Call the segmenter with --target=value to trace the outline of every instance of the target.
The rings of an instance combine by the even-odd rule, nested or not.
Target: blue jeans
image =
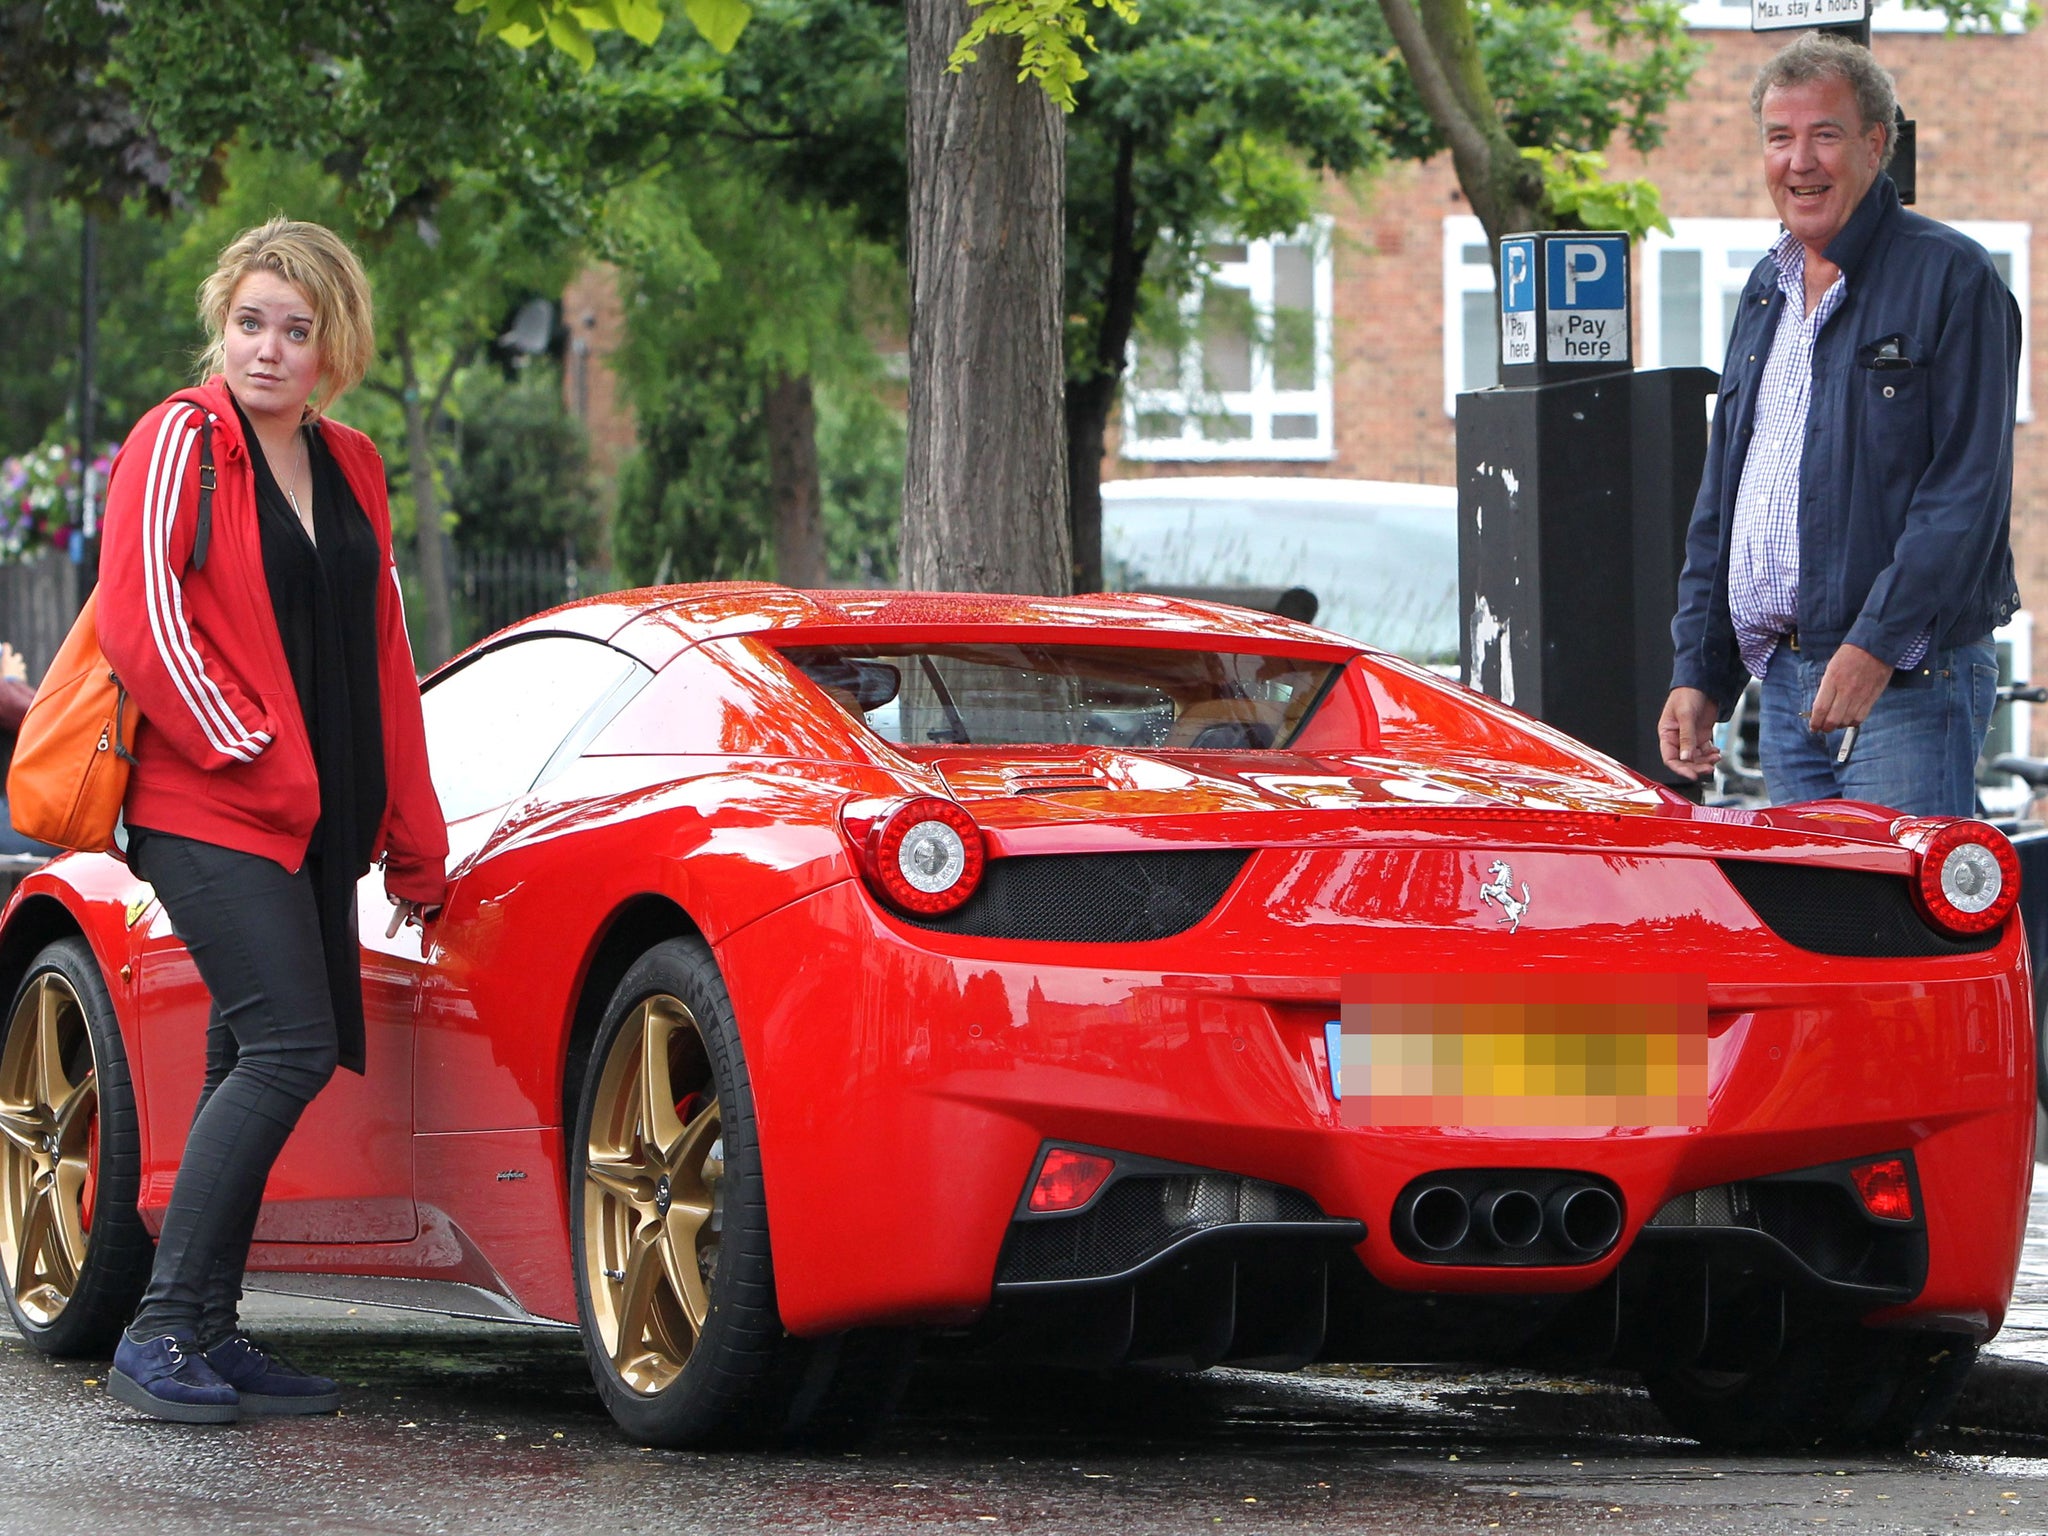
[[[47,857],[54,857],[63,850],[27,837],[14,829],[9,818],[6,797],[0,792],[0,854],[35,854]]]
[[[1767,791],[1773,805],[1828,798],[1863,800],[1914,815],[1975,815],[1975,769],[1994,705],[1998,677],[1995,645],[1990,639],[1929,653],[1918,669],[1897,675],[1872,708],[1847,765],[1835,763],[1844,732],[1815,735],[1800,714],[1810,708],[1833,651],[1794,651],[1782,643],[1773,654],[1761,690],[1760,748]]]

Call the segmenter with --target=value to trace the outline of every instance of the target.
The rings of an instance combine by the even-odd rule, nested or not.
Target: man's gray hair
[[[1880,169],[1889,166],[1896,148],[1897,101],[1894,77],[1877,63],[1868,49],[1836,35],[1808,31],[1774,55],[1759,71],[1751,92],[1752,117],[1761,128],[1764,98],[1770,91],[1813,83],[1839,80],[1851,86],[1862,118],[1861,129],[1882,125],[1885,136]]]

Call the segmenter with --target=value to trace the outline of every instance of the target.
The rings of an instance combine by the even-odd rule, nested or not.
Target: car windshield
[[[1192,649],[1070,645],[950,643],[884,647],[790,647],[783,657],[871,731],[898,745],[1082,745],[1147,749],[1264,750],[1286,747],[1309,717],[1341,665],[1311,658]]]

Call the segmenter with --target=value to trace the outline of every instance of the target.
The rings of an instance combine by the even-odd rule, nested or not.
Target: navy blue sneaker
[[[243,1416],[320,1414],[336,1411],[341,1400],[338,1381],[304,1372],[267,1353],[238,1331],[205,1352],[204,1362],[237,1393]]]
[[[236,1389],[220,1377],[190,1338],[168,1333],[139,1343],[123,1333],[116,1349],[108,1389],[116,1399],[155,1417],[176,1422],[202,1424],[235,1422],[240,1414]]]

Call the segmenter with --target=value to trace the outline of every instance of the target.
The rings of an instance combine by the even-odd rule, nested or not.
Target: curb
[[[1979,1359],[1947,1419],[1951,1428],[2048,1438],[2048,1364],[1992,1355]]]

